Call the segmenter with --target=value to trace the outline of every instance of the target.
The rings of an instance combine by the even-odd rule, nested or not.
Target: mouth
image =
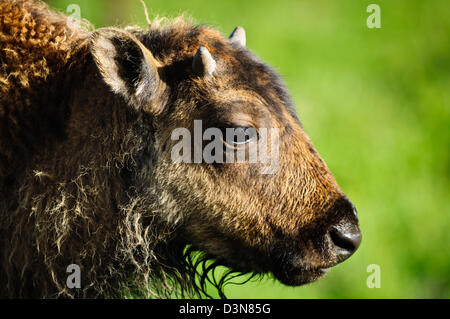
[[[316,281],[320,279],[326,275],[330,269],[330,267],[308,267],[304,266],[306,267],[297,268],[286,270],[277,270],[273,271],[274,276],[282,283],[289,286],[299,286],[310,283]]]

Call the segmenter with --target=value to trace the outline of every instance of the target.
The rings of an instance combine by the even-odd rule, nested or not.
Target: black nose
[[[360,244],[361,240],[361,232],[358,223],[354,218],[350,218],[350,220],[345,219],[340,222],[336,225],[331,228],[329,232],[330,237],[333,244],[336,255],[339,262],[343,261],[352,255],[356,251]],[[356,216],[356,210],[353,211],[354,216]]]

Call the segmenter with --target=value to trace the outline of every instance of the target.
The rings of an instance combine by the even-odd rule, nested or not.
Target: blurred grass
[[[450,4],[447,0],[420,1],[404,0],[378,0],[381,10],[382,29],[368,29],[366,8],[372,1],[317,0],[313,1],[268,1],[146,0],[151,15],[174,17],[185,12],[201,23],[206,22],[228,35],[236,25],[242,25],[247,30],[247,46],[266,62],[276,67],[289,87],[305,129],[342,187],[358,208],[364,241],[357,253],[347,261],[331,270],[327,277],[316,283],[296,288],[284,286],[273,280],[251,282],[241,286],[227,285],[227,296],[234,298],[450,298],[450,292],[450,177],[449,127],[450,121]],[[82,17],[99,27],[110,25],[146,24],[142,6],[138,0],[97,1],[87,0],[53,0],[47,2],[63,11],[72,3],[80,5]],[[381,268],[381,288],[368,289],[366,267],[377,263]]]

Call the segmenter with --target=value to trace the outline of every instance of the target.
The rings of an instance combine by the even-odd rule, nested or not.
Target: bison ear
[[[160,94],[162,89],[162,84],[158,72],[157,63],[148,49],[133,35],[123,30],[111,28],[105,28],[96,30],[92,33],[90,41],[90,49],[96,64],[104,80],[110,87],[112,91],[124,97],[127,102],[138,109],[143,109],[157,113],[161,111],[161,107],[157,106],[157,98]]]

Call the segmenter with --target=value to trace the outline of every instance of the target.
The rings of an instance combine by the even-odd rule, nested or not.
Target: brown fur
[[[200,287],[195,283],[196,261],[186,257],[186,245],[205,254],[197,264],[210,258],[239,272],[272,273],[285,283],[295,285],[318,279],[323,273],[318,269],[332,266],[339,261],[321,234],[343,218],[354,220],[351,206],[301,127],[287,92],[275,73],[246,49],[229,43],[219,32],[204,26],[195,26],[180,19],[163,26],[154,21],[147,30],[130,29],[126,32],[111,29],[110,33],[123,35],[121,45],[127,50],[128,41],[140,43],[161,79],[157,89],[138,99],[128,99],[112,92],[105,78],[107,74],[98,67],[100,57],[92,51],[101,34],[68,27],[65,16],[52,12],[41,2],[19,0],[0,2],[0,189],[0,295],[12,297],[118,297],[130,293],[151,297],[173,296],[173,285],[181,295],[192,296],[202,291],[205,277]],[[176,143],[169,138],[172,130],[178,127],[191,127],[193,119],[203,119],[205,127],[223,123],[247,124],[258,127],[276,127],[280,129],[280,168],[276,175],[260,175],[257,164],[242,163],[233,165],[175,164],[170,160],[170,149]],[[205,46],[218,62],[214,77],[200,78],[191,72],[192,58],[199,46]],[[68,289],[65,283],[67,266],[74,263],[82,268],[82,289]]]

